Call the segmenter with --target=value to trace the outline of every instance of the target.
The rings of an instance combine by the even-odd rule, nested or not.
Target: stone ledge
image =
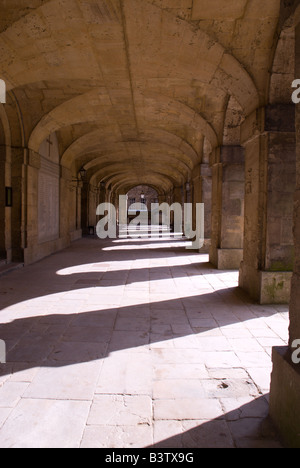
[[[275,347],[272,354],[273,364],[273,369],[271,381],[270,404],[270,416],[279,431],[282,438],[286,446],[290,448],[300,448],[300,401],[299,397],[300,393],[300,365],[293,364],[291,357],[291,353],[288,347]]]

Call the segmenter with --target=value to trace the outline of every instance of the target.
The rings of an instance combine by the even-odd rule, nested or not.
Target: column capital
[[[254,138],[268,132],[291,133],[295,133],[295,105],[292,103],[279,103],[270,105],[272,104],[257,109],[245,119],[241,126],[241,144],[245,145]]]

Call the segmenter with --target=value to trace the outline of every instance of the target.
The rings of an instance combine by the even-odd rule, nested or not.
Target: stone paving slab
[[[91,238],[80,240],[64,251],[1,278],[0,289],[0,339],[7,341],[7,364],[0,364],[0,447],[37,447],[128,448],[151,447],[176,448],[219,447],[281,447],[280,443],[268,417],[268,397],[270,382],[272,346],[288,343],[288,309],[284,306],[259,306],[251,302],[237,287],[238,272],[217,272],[207,263],[208,257],[183,249],[174,249],[171,241],[160,248],[159,242],[135,243],[120,242],[116,244]]]
[[[45,399],[28,399],[24,398],[19,403],[13,411],[12,411],[3,425],[0,432],[0,448],[79,448],[89,412],[90,403],[86,401],[51,400]]]
[[[102,364],[102,361],[94,361],[77,364],[71,364],[67,362],[61,362],[59,367],[55,362],[51,368],[51,362],[47,363],[48,367],[41,367],[33,379],[30,385],[26,390],[24,394],[24,398],[37,398],[63,400],[77,400],[90,401],[93,399],[96,385]]]

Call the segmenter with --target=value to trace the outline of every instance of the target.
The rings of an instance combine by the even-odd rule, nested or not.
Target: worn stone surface
[[[261,430],[268,415],[267,397],[270,389],[271,349],[273,345],[286,346],[288,338],[288,317],[286,306],[256,306],[237,289],[237,272],[219,272],[208,263],[208,256],[190,252],[182,247],[178,252],[178,242],[171,239],[147,241],[147,249],[129,239],[115,243],[92,238],[78,241],[71,248],[1,278],[0,297],[1,313],[0,338],[8,342],[7,365],[0,365],[0,447],[94,447],[111,448],[167,447],[173,448],[222,447],[280,445],[275,432]],[[118,307],[108,299],[112,294],[120,299]]]
[[[300,412],[300,407],[298,402],[298,398],[300,386],[300,373],[297,365],[293,364],[290,350],[286,347],[274,348],[273,355],[273,367],[271,391],[270,396],[270,414],[281,434],[285,442],[289,448],[300,448],[299,422]]]

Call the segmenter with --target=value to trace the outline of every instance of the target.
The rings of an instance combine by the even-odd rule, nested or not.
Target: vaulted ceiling
[[[165,191],[188,180],[194,168],[202,161],[204,140],[213,148],[223,143],[225,123],[235,110],[244,116],[265,103],[268,93],[268,81],[276,39],[281,0],[197,0],[0,0],[1,11],[0,26],[0,78],[5,80],[8,92],[13,94],[18,103],[24,125],[26,145],[37,153],[42,142],[53,132],[57,133],[61,154],[61,164],[76,173],[84,165],[92,183],[105,182],[120,192],[139,184],[148,184]]]

